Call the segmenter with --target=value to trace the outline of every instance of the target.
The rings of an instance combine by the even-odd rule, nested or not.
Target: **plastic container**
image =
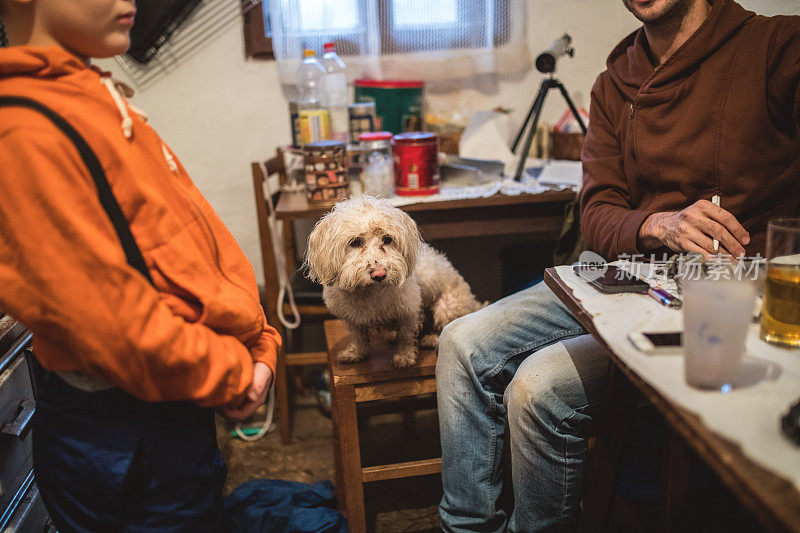
[[[427,132],[411,132],[393,136],[393,143],[395,170],[395,193],[402,196],[418,196],[434,194],[439,192],[440,173],[438,158],[438,139],[436,134]]]
[[[362,169],[361,178],[364,194],[377,197],[389,197],[394,193],[395,173],[391,147],[392,134],[388,132],[376,132],[360,134]]]
[[[348,138],[348,106],[349,96],[348,92],[346,68],[345,64],[336,52],[334,43],[325,43],[323,56],[319,60],[326,72],[322,100],[323,105],[328,108],[330,113],[333,139],[346,142]]]
[[[321,104],[323,100],[323,92],[326,74],[326,70],[317,59],[313,50],[305,49],[303,53],[303,60],[297,71],[297,87],[299,98],[298,103],[309,105],[314,103]]]
[[[378,121],[377,129],[389,131],[395,134],[411,131],[418,131],[422,129],[422,109],[423,81],[355,80],[355,102],[375,102]]]

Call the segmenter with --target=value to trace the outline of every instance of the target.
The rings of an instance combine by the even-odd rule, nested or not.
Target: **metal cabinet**
[[[32,443],[31,424],[35,408],[35,387],[32,377],[30,361],[33,355],[30,350],[31,334],[19,323],[9,316],[0,312],[0,533],[55,533],[35,482],[32,466]]]

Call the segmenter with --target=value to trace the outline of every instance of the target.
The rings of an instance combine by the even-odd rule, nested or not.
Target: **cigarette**
[[[712,198],[712,202],[715,206],[719,207],[720,205],[720,196],[715,194]],[[718,253],[719,247],[719,242],[717,239],[713,239],[713,249],[715,254]]]

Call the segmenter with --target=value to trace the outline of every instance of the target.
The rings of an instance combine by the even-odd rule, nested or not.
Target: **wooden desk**
[[[428,241],[449,238],[527,234],[552,234],[557,236],[562,228],[564,206],[575,198],[575,192],[568,190],[555,190],[542,193],[510,196],[499,194],[486,198],[451,200],[413,204],[399,207],[411,215],[419,226],[424,239]],[[303,193],[282,194],[276,207],[276,218],[285,220],[306,219],[318,219],[330,209],[308,204]]]
[[[800,532],[800,494],[792,484],[755,464],[742,453],[737,446],[708,430],[696,415],[670,401],[628,367],[611,349],[599,334],[590,317],[568,287],[552,267],[545,271],[544,281],[587,331],[607,349],[614,365],[628,380],[638,390],[660,411],[670,428],[710,466],[729,489],[769,530]],[[619,450],[613,450],[615,438],[608,430],[617,430],[625,422],[618,419],[619,411],[610,408],[603,432],[598,438],[597,458],[615,457]],[[593,501],[587,507],[609,507],[612,488],[607,479],[599,479],[586,489],[594,493],[585,497]],[[609,408],[613,405],[615,399],[629,396],[625,391],[626,384],[612,378],[612,388],[618,389],[610,391]],[[587,515],[587,522],[602,528],[607,517],[603,516],[591,519]]]

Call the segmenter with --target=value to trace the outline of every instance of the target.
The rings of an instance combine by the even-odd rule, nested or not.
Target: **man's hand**
[[[680,211],[655,213],[646,218],[639,230],[638,239],[642,249],[651,250],[665,245],[676,252],[699,252],[707,257],[716,253],[728,254],[734,257],[742,257],[745,252],[743,245],[749,244],[750,238],[748,233],[731,213],[706,200],[701,200]],[[715,252],[713,248],[713,239],[719,240],[719,251]]]
[[[237,406],[225,406],[220,408],[220,412],[225,418],[236,421],[244,420],[253,414],[259,406],[263,404],[265,400],[273,379],[273,374],[270,368],[265,364],[261,362],[256,362],[254,366],[254,373],[252,382],[249,387],[241,404]]]

